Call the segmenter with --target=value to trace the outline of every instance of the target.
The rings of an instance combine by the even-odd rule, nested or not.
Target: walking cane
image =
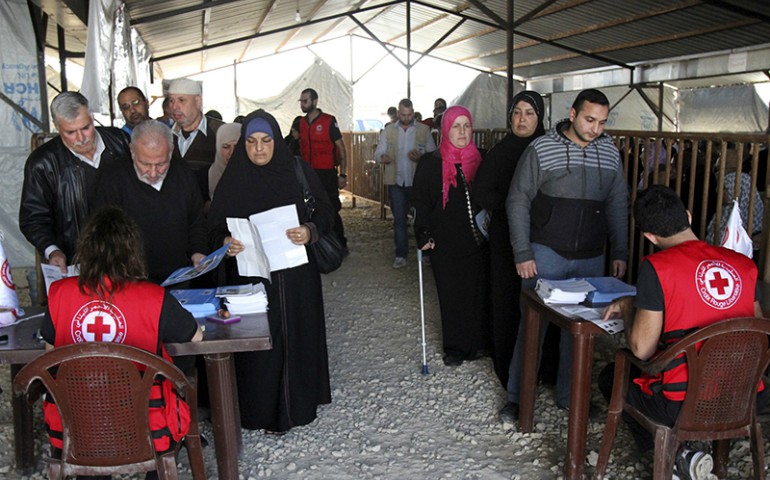
[[[428,375],[429,371],[427,361],[426,348],[425,325],[424,300],[423,283],[423,254],[422,250],[418,248],[417,253],[419,284],[420,305],[421,327],[422,349],[422,375]]]

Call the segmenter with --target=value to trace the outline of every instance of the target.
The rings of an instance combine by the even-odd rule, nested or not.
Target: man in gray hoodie
[[[621,277],[625,274],[628,251],[628,191],[620,155],[610,136],[603,132],[609,113],[609,102],[603,93],[594,89],[581,91],[572,105],[569,118],[561,121],[545,135],[532,142],[522,155],[512,181],[506,203],[506,208],[517,272],[523,278],[522,289],[533,288],[538,278],[553,279],[604,276],[606,239],[610,240],[611,275]],[[514,420],[518,415],[523,346],[522,321],[509,371],[508,402],[500,413],[504,420]],[[556,400],[559,407],[569,409],[571,382],[572,339],[569,333],[562,330],[559,349],[560,362],[557,375]],[[540,330],[540,354],[547,327],[546,320]]]

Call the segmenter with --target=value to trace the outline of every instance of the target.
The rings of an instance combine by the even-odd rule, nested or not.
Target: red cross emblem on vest
[[[93,341],[123,343],[126,337],[126,324],[125,317],[118,307],[108,302],[97,300],[93,300],[82,306],[76,313],[71,322],[70,331],[73,341],[77,343]]]
[[[741,278],[736,269],[728,263],[722,260],[704,260],[697,266],[695,278],[697,290],[702,300],[710,306],[721,310],[730,308],[736,303],[740,296],[743,289]]]

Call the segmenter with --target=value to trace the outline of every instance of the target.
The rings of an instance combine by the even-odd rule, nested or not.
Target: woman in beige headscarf
[[[228,162],[233,152],[235,145],[240,137],[242,124],[236,123],[228,123],[220,127],[217,132],[216,141],[216,149],[215,160],[209,169],[208,175],[209,195],[212,199],[216,188]]]

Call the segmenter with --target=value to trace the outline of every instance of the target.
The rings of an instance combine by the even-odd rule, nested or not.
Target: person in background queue
[[[536,91],[523,91],[513,97],[509,112],[510,132],[485,155],[477,173],[474,188],[474,198],[477,204],[491,214],[489,225],[491,304],[491,331],[492,357],[495,371],[503,387],[507,386],[510,363],[512,357],[520,319],[519,297],[521,292],[521,280],[516,271],[505,206],[511,181],[520,157],[531,142],[546,133],[543,122],[545,112],[542,97]]]
[[[128,86],[119,92],[117,99],[120,110],[125,120],[125,124],[122,128],[129,136],[135,127],[142,122],[149,119],[149,104],[143,92],[138,87]]]
[[[45,259],[49,264],[58,266],[64,273],[74,254],[78,236],[88,217],[93,195],[101,172],[107,166],[124,162],[129,163],[129,138],[122,130],[111,127],[95,127],[87,100],[82,94],[75,92],[65,92],[56,96],[51,103],[51,115],[59,136],[40,146],[29,155],[26,162],[19,211],[19,228],[26,238]]]

